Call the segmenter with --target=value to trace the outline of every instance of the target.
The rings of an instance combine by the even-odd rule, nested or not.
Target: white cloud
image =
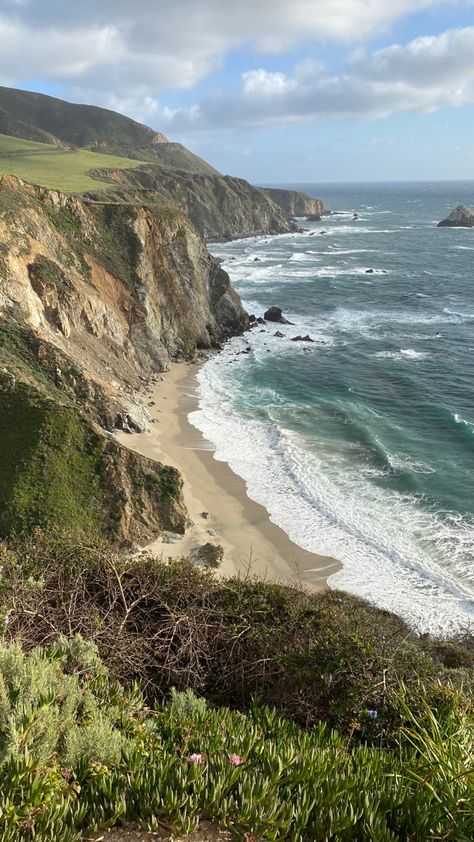
[[[332,73],[317,64],[306,66],[303,73],[299,65],[291,78],[278,72],[269,73],[261,69],[243,73],[240,87],[231,94],[209,96],[192,108],[192,120],[187,109],[176,110],[164,125],[167,132],[245,126],[280,125],[292,123],[334,119],[361,118],[372,119],[403,111],[431,111],[444,106],[457,106],[474,101],[474,26],[449,31],[437,36],[418,38],[404,46],[394,45],[354,60],[338,73]]]
[[[171,87],[190,88],[218,68],[228,52],[245,46],[260,52],[275,53],[320,39],[357,43],[383,30],[401,17],[428,8],[457,4],[465,5],[473,0],[239,0],[233,3],[222,0],[84,0],[77,2],[55,0],[1,0],[1,75],[13,85],[34,77],[52,81],[74,80],[76,86],[84,91],[96,91],[96,99],[110,94],[141,99]]]
[[[259,69],[246,72],[242,74],[242,91],[244,95],[271,96],[278,96],[292,90],[296,87],[296,81],[289,79],[282,72],[268,72],[263,69]]]

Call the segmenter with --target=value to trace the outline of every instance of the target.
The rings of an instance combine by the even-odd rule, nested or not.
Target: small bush
[[[93,762],[110,762],[118,758],[125,741],[115,726],[118,711],[110,704],[105,710],[101,709],[101,689],[105,676],[105,671],[98,658],[95,647],[76,637],[70,641],[63,639],[49,650],[35,649],[27,656],[18,644],[8,646],[0,642],[0,763],[10,762],[22,755],[38,763],[47,763],[54,754],[61,753],[63,761],[68,767],[84,759]]]

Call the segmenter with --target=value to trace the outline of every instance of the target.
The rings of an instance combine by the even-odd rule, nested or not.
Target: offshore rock
[[[283,317],[281,308],[275,306],[271,306],[264,314],[264,318],[265,320],[282,324],[293,324]]]
[[[474,209],[465,206],[461,204],[452,210],[448,217],[439,222],[437,227],[465,227],[470,228],[474,227]]]

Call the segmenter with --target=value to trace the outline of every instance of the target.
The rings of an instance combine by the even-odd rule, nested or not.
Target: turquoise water
[[[217,447],[217,458],[225,459],[247,482],[249,495],[265,505],[273,518],[302,547],[339,558],[344,567],[330,582],[402,614],[419,629],[450,633],[474,623],[474,230],[436,228],[436,224],[458,202],[474,206],[474,182],[445,184],[297,186],[323,198],[327,207],[348,213],[315,223],[300,222],[310,230],[304,234],[257,238],[212,246],[210,251],[221,257],[249,312],[261,315],[271,305],[279,305],[295,326],[279,327],[285,338],[274,337],[276,327],[269,324],[231,342],[222,355],[208,363],[201,373],[201,409],[191,419]],[[309,333],[316,341],[310,344],[291,343],[291,336]],[[249,345],[249,354],[236,353]],[[352,222],[353,210],[361,217]]]

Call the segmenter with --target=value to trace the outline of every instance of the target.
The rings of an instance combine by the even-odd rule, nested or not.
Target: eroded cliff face
[[[321,215],[327,212],[324,207],[323,201],[312,197],[302,192],[276,188],[262,188],[263,192],[290,217],[300,217],[308,215]]]
[[[198,233],[207,241],[218,241],[258,235],[279,234],[297,230],[297,226],[290,218],[291,214],[271,198],[265,191],[251,185],[243,179],[209,173],[192,173],[180,171],[164,171],[150,165],[146,165],[130,170],[98,171],[94,174],[113,185],[119,197],[125,194],[120,192],[120,188],[137,202],[167,202],[170,207],[178,207],[190,219]]]
[[[226,273],[211,255],[187,218],[175,208],[159,214],[144,206],[88,201],[25,184],[9,175],[0,180],[0,368],[2,375],[0,402],[0,428],[3,432],[2,459],[12,461],[11,488],[4,491],[3,509],[12,513],[3,529],[45,522],[49,528],[55,513],[62,522],[79,519],[72,501],[65,514],[54,489],[65,474],[74,488],[74,470],[67,474],[70,462],[91,476],[82,484],[84,499],[77,511],[93,510],[98,499],[102,513],[99,530],[120,540],[150,537],[164,528],[183,532],[186,516],[179,477],[171,477],[170,470],[134,456],[105,437],[99,427],[145,430],[150,418],[136,395],[174,359],[191,359],[198,348],[210,348],[247,327],[248,319]],[[58,464],[54,452],[66,440],[71,449]],[[19,433],[4,450],[13,425]],[[87,455],[91,446],[96,454],[92,465]]]
[[[196,349],[216,346],[226,337],[241,331],[247,326],[247,317],[227,275],[211,255],[184,215],[173,209],[159,215],[146,207],[89,202],[22,183],[13,177],[5,176],[0,182],[0,308],[17,307],[39,335],[73,359],[82,370],[111,390],[132,388],[150,374],[165,370],[171,359],[190,359]]]

